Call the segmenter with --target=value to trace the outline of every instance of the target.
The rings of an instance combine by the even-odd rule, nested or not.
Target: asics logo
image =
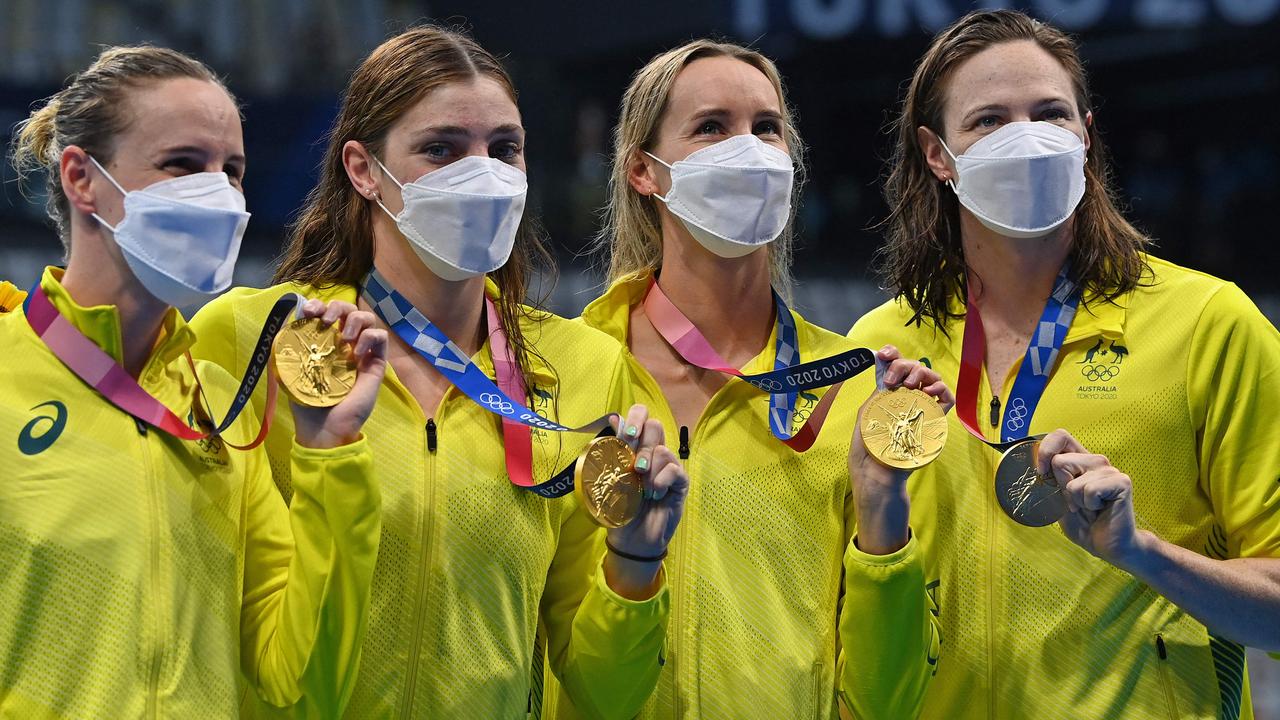
[[[495,393],[482,393],[479,400],[485,405],[496,412],[505,415],[511,415],[515,412],[513,404],[504,400],[502,396]]]
[[[38,454],[46,450],[59,438],[65,427],[67,416],[67,410],[64,404],[58,401],[49,401],[34,406],[31,410],[49,407],[53,411],[38,415],[26,424],[20,432],[18,439],[18,448],[24,454],[29,456]]]

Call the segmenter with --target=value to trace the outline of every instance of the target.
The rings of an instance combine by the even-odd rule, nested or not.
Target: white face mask
[[[721,257],[732,258],[747,255],[779,237],[785,229],[789,218],[793,173],[792,159],[785,151],[767,144],[754,135],[738,135],[699,150],[670,165],[650,153],[645,153],[670,169],[671,187],[665,196],[655,194],[705,248]]]
[[[91,156],[92,162],[124,196],[124,217],[114,228],[95,212],[93,217],[110,230],[128,265],[141,284],[155,297],[171,306],[182,307],[208,301],[231,286],[235,264],[250,214],[246,212],[244,195],[231,185],[225,172],[203,172],[159,181],[139,190],[127,191]]]
[[[401,188],[403,208],[398,216],[391,213],[378,198],[377,203],[392,218],[415,252],[433,273],[445,280],[459,281],[493,272],[505,264],[510,256],[525,204],[527,189],[526,175],[520,169],[494,158],[468,156],[426,174],[409,184],[400,184],[378,159],[374,158],[385,174]]]
[[[1081,138],[1073,132],[1048,122],[1011,122],[978,140],[961,155],[956,157],[941,139],[943,147],[954,161],[958,178],[954,181],[948,181],[959,200],[977,219],[994,232],[1010,238],[1037,238],[1049,234],[1066,222],[1082,199],[1085,189],[1085,147]]]

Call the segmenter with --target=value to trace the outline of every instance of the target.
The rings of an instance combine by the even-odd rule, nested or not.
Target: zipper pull
[[[993,395],[990,406],[990,424],[992,428],[998,427],[1000,422],[1000,401],[998,396]]]
[[[434,419],[429,418],[426,424],[427,448],[429,452],[434,453],[437,447],[437,426]]]
[[[148,434],[146,422],[145,424],[141,419],[134,417],[134,421],[139,434],[144,437]]]
[[[1166,645],[1161,634],[1156,634],[1156,644],[1158,655],[1161,660],[1167,660],[1167,650]]]
[[[680,426],[679,437],[680,444],[678,450],[680,459],[688,459],[690,454],[689,433],[687,426]]]

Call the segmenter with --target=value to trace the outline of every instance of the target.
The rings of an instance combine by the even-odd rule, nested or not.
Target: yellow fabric
[[[603,537],[571,496],[550,501],[511,484],[507,475],[499,419],[451,387],[430,417],[436,428],[436,448],[429,448],[425,414],[390,368],[365,432],[376,458],[385,507],[381,549],[374,575],[371,621],[348,718],[511,718],[524,715],[530,701],[530,668],[536,630],[541,622],[551,643],[553,666],[580,701],[607,717],[624,715],[651,693],[669,605],[665,588],[647,602],[629,602],[610,591],[602,580]],[[522,323],[522,330],[546,361],[533,360],[535,411],[570,424],[585,422],[608,412],[623,412],[617,383],[621,367],[618,344],[604,335],[552,315]],[[355,303],[357,290],[351,286],[311,287],[288,284],[264,290],[236,289],[205,307],[192,322],[203,337],[195,352],[237,373],[244,367],[265,310],[285,292]],[[592,436],[534,431],[534,478],[545,479],[573,461]],[[277,485],[287,499],[292,490],[284,443],[290,430],[288,416],[279,415],[267,442]],[[472,360],[492,379],[493,369],[488,342]]]
[[[1210,636],[1205,627],[1138,581],[1071,544],[1057,528],[1025,528],[1003,516],[991,487],[998,454],[966,433],[952,413],[949,441],[940,459],[912,477],[913,523],[931,561],[930,580],[940,580],[938,593],[946,650],[927,696],[925,718],[1252,718],[1241,647]],[[1235,285],[1149,257],[1155,277],[1113,305],[1093,300],[1081,305],[1029,430],[1037,434],[1064,427],[1133,478],[1137,522],[1166,540],[1212,557],[1280,557],[1280,447],[1271,428],[1280,412],[1280,335]],[[927,357],[948,383],[956,383],[964,320],[949,323],[946,336],[929,326],[905,327],[909,314],[901,302],[889,302],[861,319],[850,332],[856,342],[892,337],[906,356]],[[992,395],[984,371],[978,397],[980,427],[990,439],[998,437],[988,418]],[[999,393],[1005,406],[1017,369]],[[1156,637],[1163,641],[1167,658],[1161,660]],[[935,510],[936,518],[924,518],[915,511]]]
[[[21,306],[25,299],[26,293],[7,281],[0,281],[0,313],[9,312]]]
[[[768,398],[743,382],[731,381],[713,396],[691,434],[686,466],[691,477],[691,494],[665,563],[674,603],[665,663],[655,694],[639,715],[643,718],[835,718],[838,691],[861,718],[880,720],[913,717],[934,666],[938,643],[916,542],[883,559],[864,554],[852,543],[854,518],[847,459],[857,408],[869,396],[875,380],[869,372],[845,384],[814,447],[797,454],[772,436],[767,420]],[[584,311],[583,321],[627,343],[631,308],[642,301],[649,275],[621,279]],[[669,445],[678,447],[679,427],[654,378],[626,351],[627,367],[636,402],[644,402],[669,431]],[[803,359],[816,359],[850,348],[849,342],[795,316]],[[544,717],[578,717],[569,699],[548,686]],[[772,336],[761,353],[742,369],[746,373],[772,369],[775,349]],[[798,422],[806,418],[821,394],[805,392],[798,400]],[[858,653],[851,661],[837,660],[840,644]]]
[[[302,700],[310,715],[332,715],[351,692],[379,533],[379,494],[372,478],[372,456],[364,441],[333,450],[288,448],[298,495],[290,510],[274,491],[263,451],[233,451],[219,438],[187,442],[140,424],[111,404],[67,369],[35,335],[20,309],[0,316],[0,342],[11,360],[0,365],[0,644],[0,718],[113,717],[232,717],[245,693],[245,676],[266,701],[282,706]],[[197,388],[183,353],[195,337],[176,311],[169,311],[155,349],[139,378],[142,386],[191,424]],[[116,307],[78,307],[59,283],[60,271],[49,269],[41,283],[53,303],[82,333],[120,360],[120,326]],[[201,385],[214,408],[226,409],[237,384],[221,368],[198,362]],[[227,433],[227,440],[241,445],[257,428],[253,412],[246,412]]]

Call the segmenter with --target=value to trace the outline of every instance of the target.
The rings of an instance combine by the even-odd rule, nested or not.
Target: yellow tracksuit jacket
[[[248,683],[266,702],[284,706],[300,699],[305,715],[332,716],[351,691],[380,531],[379,492],[372,480],[372,456],[364,441],[330,451],[290,446],[289,459],[298,493],[290,510],[273,489],[264,451],[233,451],[218,437],[188,442],[141,424],[111,404],[67,369],[31,330],[20,308],[0,315],[0,474],[0,718],[234,718]],[[189,423],[197,389],[183,353],[195,339],[177,311],[169,311],[158,342],[139,379],[142,386]],[[60,270],[48,269],[40,282],[55,306],[77,328],[119,362],[122,354],[118,311],[113,306],[78,307],[59,284]],[[216,413],[226,411],[237,385],[220,367],[197,362],[201,384]],[[225,436],[240,445],[258,430],[250,411]]]
[[[1056,527],[1024,528],[1003,515],[992,490],[998,454],[968,435],[951,413],[950,439],[941,458],[912,477],[912,523],[937,566],[928,573],[937,586],[946,653],[927,695],[924,717],[954,720],[1043,718],[1252,718],[1243,648],[1219,637],[1140,582],[1073,545]],[[1214,558],[1280,557],[1280,445],[1273,425],[1280,412],[1280,335],[1235,285],[1149,257],[1155,277],[1111,305],[1086,298],[1076,314],[1052,376],[1028,430],[1034,434],[1064,428],[1133,478],[1137,524],[1174,543]],[[957,381],[964,320],[949,322],[946,336],[929,326],[908,326],[906,305],[892,300],[861,319],[849,334],[856,342],[892,337],[905,356],[928,359],[949,384]],[[1006,404],[1017,367],[996,394],[987,384],[984,371],[978,397],[980,425],[989,439],[998,439],[989,414]]]
[[[665,663],[655,693],[638,718],[836,718],[838,693],[861,720],[890,720],[914,717],[937,660],[939,642],[917,541],[888,556],[869,556],[854,546],[854,514],[847,460],[857,409],[875,387],[871,371],[845,384],[815,445],[805,453],[796,453],[772,436],[767,420],[768,398],[744,382],[730,381],[712,397],[695,428],[680,428],[655,379],[626,351],[626,365],[636,402],[645,403],[668,430],[669,443],[683,456],[692,483],[685,513],[665,561],[673,606]],[[582,320],[627,344],[630,310],[643,299],[650,275],[640,274],[618,281],[584,311]],[[817,359],[852,347],[845,339],[808,323],[795,314],[803,360]],[[549,682],[544,717],[577,718],[579,710]],[[744,373],[772,370],[775,350],[772,336],[760,354],[743,368]],[[802,393],[797,404],[797,423],[805,420],[823,391]],[[681,432],[688,433],[688,443],[676,444]]]
[[[530,703],[530,667],[539,624],[551,644],[551,663],[578,700],[599,717],[626,717],[650,694],[656,678],[669,603],[665,588],[649,601],[631,602],[611,592],[602,578],[603,537],[571,495],[550,501],[513,485],[508,478],[499,419],[451,387],[438,406],[426,414],[390,368],[365,432],[376,459],[384,501],[383,537],[373,580],[372,614],[348,718],[523,718]],[[537,412],[569,423],[584,422],[609,412],[623,412],[617,382],[622,368],[618,345],[603,334],[548,314],[521,324],[526,337],[546,359],[532,358]],[[256,331],[254,321],[284,292],[355,303],[358,291],[350,285],[319,288],[287,284],[264,290],[234,290],[205,307],[192,322],[202,336],[195,353],[237,372],[245,366]],[[591,437],[533,430],[535,479],[545,479],[574,460]],[[279,415],[266,444],[278,486],[287,499],[291,492],[287,440],[291,432],[289,416]],[[472,360],[492,379],[494,373],[488,342]],[[258,392],[253,403],[260,409],[264,397]]]

